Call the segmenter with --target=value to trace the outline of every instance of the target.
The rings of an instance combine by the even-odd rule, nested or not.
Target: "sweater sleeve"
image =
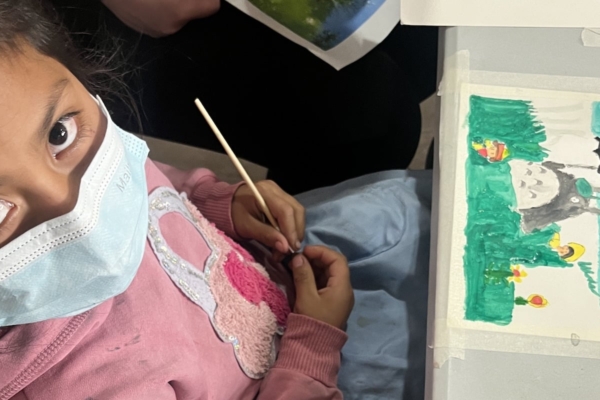
[[[231,215],[231,206],[234,194],[242,183],[234,185],[219,181],[215,174],[211,171],[207,169],[196,169],[188,171],[183,171],[171,166],[162,163],[154,162],[159,169],[171,182],[177,191],[186,193],[190,201],[196,206],[203,216],[216,225],[216,227],[231,237],[237,240],[241,239],[237,234],[235,230]]]
[[[343,331],[311,318],[296,314],[290,314],[286,331],[283,336],[277,361],[262,382],[260,392],[256,400],[304,400],[308,399],[317,400],[339,400],[343,399],[341,391],[337,387],[337,378],[341,361],[340,352],[347,339],[347,335]]]

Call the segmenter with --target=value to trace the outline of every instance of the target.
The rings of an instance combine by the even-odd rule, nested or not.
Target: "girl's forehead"
[[[69,83],[72,77],[68,70],[54,59],[41,55],[29,47],[15,51],[11,51],[7,54],[3,54],[0,58],[0,143],[4,131],[13,129],[16,123],[22,128],[35,120],[35,114],[43,112],[48,99],[56,89],[58,82]]]
[[[29,46],[3,54],[0,58],[0,89],[0,96],[6,96],[10,95],[13,100],[24,97],[43,95],[44,90],[51,90],[52,83],[59,79],[64,79],[69,77],[69,71],[61,64],[55,60],[39,53]],[[17,92],[22,92],[19,97]]]

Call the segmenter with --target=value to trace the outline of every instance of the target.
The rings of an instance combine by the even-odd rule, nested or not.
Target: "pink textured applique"
[[[230,252],[224,266],[226,275],[231,283],[244,298],[250,302],[257,305],[262,301],[266,303],[274,313],[277,319],[278,324],[285,326],[290,311],[287,300],[283,294],[272,281],[266,278],[255,269],[241,260],[234,254]]]
[[[214,315],[215,328],[223,340],[233,342],[238,360],[243,370],[251,377],[263,377],[275,360],[274,345],[274,338],[278,331],[285,326],[290,310],[287,299],[281,290],[272,282],[263,266],[255,262],[248,252],[228,237],[202,216],[193,204],[186,200],[185,204],[194,217],[199,228],[205,237],[221,250],[219,257],[210,270],[209,284],[217,305]]]
[[[236,242],[228,236],[223,233],[223,238],[237,251],[242,255],[245,259],[254,261],[254,259],[250,253],[238,243]]]
[[[262,302],[258,305],[247,302],[231,285],[223,270],[219,268],[210,273],[211,287],[218,305],[215,314],[215,321],[218,327],[224,335],[237,337],[239,341],[238,358],[242,366],[254,375],[264,374],[271,366],[273,361],[273,338],[277,330],[277,322],[275,316],[266,303]]]

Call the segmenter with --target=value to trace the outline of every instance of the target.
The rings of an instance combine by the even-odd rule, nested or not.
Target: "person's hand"
[[[238,188],[233,198],[231,214],[235,230],[242,238],[256,240],[282,254],[288,253],[290,247],[298,251],[304,238],[305,224],[305,210],[301,204],[271,181],[262,181],[255,184],[264,199],[268,207],[279,226],[281,232],[270,225],[248,185],[243,185]]]
[[[216,13],[220,7],[220,0],[155,0],[151,1],[145,0],[102,0],[105,6],[111,10],[124,24],[137,31],[155,38],[171,35],[177,32],[190,21],[206,17]]]
[[[341,329],[344,328],[354,304],[354,296],[350,281],[350,275],[347,261],[343,255],[325,247],[319,246],[307,246],[304,250],[303,255],[298,255],[292,260],[291,264],[296,290],[296,297],[294,309],[295,313],[307,316]]]

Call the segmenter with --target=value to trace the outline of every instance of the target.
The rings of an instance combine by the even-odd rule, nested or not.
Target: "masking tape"
[[[461,51],[451,56],[447,57],[444,63],[444,70],[439,87],[438,94],[442,99],[440,114],[440,124],[436,145],[438,165],[444,166],[436,171],[437,211],[437,236],[443,238],[452,237],[454,200],[455,189],[452,183],[455,179],[457,146],[455,129],[460,125],[458,120],[460,100],[459,92],[461,84],[469,81],[469,51]],[[456,336],[445,323],[439,323],[446,320],[450,278],[448,264],[451,248],[451,242],[444,240],[433,240],[437,245],[437,249],[432,249],[432,255],[434,259],[435,277],[435,286],[434,303],[434,316],[430,316],[429,321],[435,321],[430,336],[432,342],[430,346],[433,350],[433,368],[441,368],[449,358],[457,358],[464,359],[464,350],[461,344],[460,334]]]
[[[451,326],[452,322],[448,320],[435,320],[439,328],[435,331],[440,333],[436,337],[434,348],[451,349],[449,356],[465,359],[465,351],[470,350],[492,351],[512,353],[558,356],[592,359],[600,359],[600,342],[581,339],[575,332],[569,338],[547,337],[536,335],[517,334],[494,331],[487,331],[472,329],[465,329]],[[441,360],[440,367],[447,360]]]
[[[462,83],[470,81],[470,54],[468,50],[461,50],[445,58],[444,63],[444,69],[438,91],[438,96],[444,96],[449,94],[453,94],[458,92]]]
[[[436,319],[433,348],[433,368],[441,368],[450,358],[465,359],[465,347],[464,330],[451,328],[446,322],[446,319]]]
[[[438,96],[442,97],[442,108],[447,103],[454,105],[452,97],[456,97],[464,83],[521,88],[539,89],[589,93],[600,93],[600,78],[537,74],[530,74],[494,71],[471,70],[469,51],[463,50],[445,58],[444,69],[438,92]]]
[[[562,337],[545,337],[534,334],[518,334],[501,332],[501,326],[494,330],[478,329],[467,325],[476,325],[462,319],[462,315],[448,315],[450,303],[457,304],[463,296],[459,293],[450,294],[450,261],[456,249],[452,249],[453,241],[437,239],[437,249],[432,249],[435,260],[435,316],[429,320],[434,322],[431,347],[433,351],[433,368],[440,368],[451,358],[465,359],[468,355],[468,351],[490,351],[585,358],[600,359],[600,342],[579,338],[588,336],[583,332],[566,335],[562,332]],[[461,108],[462,89],[465,84],[475,84],[516,88],[522,88],[591,93],[600,93],[600,79],[596,78],[514,73],[494,71],[482,71],[470,70],[469,51],[460,51],[445,59],[444,71],[438,92],[441,99],[441,120],[438,139],[439,175],[439,215],[437,235],[441,238],[452,238],[458,228],[455,223],[461,223],[453,211],[456,200],[456,172],[458,148],[457,138],[459,128],[463,122],[459,120]]]
[[[584,28],[581,34],[581,38],[582,42],[585,47],[600,47],[600,29],[596,28]]]

